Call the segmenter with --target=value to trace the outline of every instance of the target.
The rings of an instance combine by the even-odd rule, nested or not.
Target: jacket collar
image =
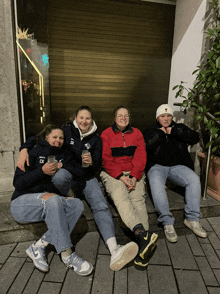
[[[122,131],[119,129],[118,128],[115,122],[112,126],[112,128],[114,132],[119,131],[123,133],[128,132],[132,132],[133,130],[131,126],[129,125],[125,128],[126,129]]]

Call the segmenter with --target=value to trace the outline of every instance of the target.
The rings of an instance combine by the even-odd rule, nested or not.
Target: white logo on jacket
[[[70,141],[70,145],[74,145],[74,138],[71,138]]]

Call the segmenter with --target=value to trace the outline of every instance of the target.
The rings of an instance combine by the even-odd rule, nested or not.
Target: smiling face
[[[52,130],[50,134],[45,137],[46,141],[52,146],[58,147],[61,148],[64,142],[64,135],[62,130],[60,129],[56,129]]]
[[[91,113],[89,111],[85,110],[81,110],[81,112],[80,110],[75,118],[76,121],[78,126],[82,133],[87,133],[89,130],[91,126],[93,121],[92,120]]]
[[[128,110],[124,108],[120,108],[117,112],[116,114],[115,121],[118,128],[119,129],[122,131],[128,126],[129,122],[129,115]]]
[[[169,127],[172,121],[172,115],[170,114],[165,113],[161,115],[160,115],[157,119],[161,126],[166,128]]]

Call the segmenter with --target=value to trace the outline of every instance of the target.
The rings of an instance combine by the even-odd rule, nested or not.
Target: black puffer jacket
[[[100,171],[101,166],[102,162],[102,142],[100,137],[98,136],[96,131],[89,135],[85,137],[81,140],[79,130],[72,123],[62,126],[63,132],[64,130],[65,143],[68,149],[72,156],[71,163],[72,161],[72,167],[67,169],[71,172],[73,177],[72,188],[78,188],[82,189],[86,186],[86,181],[94,177],[95,177],[96,172]],[[93,165],[88,167],[82,167],[82,150],[84,150],[87,149],[91,153]],[[29,138],[21,147],[20,150],[24,148],[31,150],[36,143],[36,136],[34,136]]]
[[[147,156],[146,173],[153,165],[157,164],[165,166],[184,165],[194,170],[194,165],[190,155],[188,151],[188,145],[193,145],[199,142],[199,133],[189,128],[185,125],[181,123],[176,123],[172,121],[170,127],[172,127],[171,134],[167,135],[159,128],[163,127],[157,121],[154,125],[146,129],[143,133],[146,145]]]
[[[51,181],[51,176],[44,174],[42,170],[42,166],[48,161],[48,155],[54,155],[57,161],[62,163],[64,168],[71,172],[72,162],[72,157],[68,150],[64,147],[60,148],[53,146],[51,146],[46,140],[42,140],[30,150],[29,155],[29,166],[25,166],[25,173],[18,168],[16,168],[13,184],[15,188],[15,190],[12,196],[12,201],[19,196],[28,193],[35,193],[48,192],[55,193],[60,195],[58,190],[54,186]]]

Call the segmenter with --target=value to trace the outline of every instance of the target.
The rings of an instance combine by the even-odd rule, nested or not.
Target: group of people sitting
[[[98,136],[92,110],[87,106],[82,106],[76,111],[75,119],[60,128],[51,124],[46,126],[38,135],[31,137],[22,145],[13,182],[15,190],[12,196],[11,207],[11,212],[15,220],[21,223],[27,223],[45,221],[47,230],[40,239],[33,243],[26,251],[27,255],[31,258],[38,269],[44,272],[49,272],[49,267],[46,256],[46,246],[52,244],[66,266],[80,275],[90,275],[94,266],[76,255],[71,239],[71,234],[84,209],[82,201],[75,197],[75,191],[81,191],[92,210],[96,224],[103,239],[111,254],[110,267],[113,271],[118,271],[134,259],[134,263],[145,268],[156,247],[158,235],[149,231],[149,224],[146,203],[146,177],[148,178],[154,204],[159,217],[158,221],[163,225],[166,238],[170,242],[177,242],[178,237],[173,226],[174,220],[169,208],[165,187],[167,179],[185,188],[185,217],[184,224],[197,235],[204,238],[208,235],[199,223],[200,213],[200,180],[193,170],[193,163],[187,147],[199,142],[199,134],[183,124],[173,122],[173,109],[168,104],[163,104],[156,110],[156,123],[145,130],[143,134],[137,129],[130,125],[130,111],[125,107],[121,106],[116,108],[114,112],[114,124],[105,130]],[[122,220],[134,235],[134,240],[122,246],[117,244],[114,226],[111,214],[97,178],[98,173],[108,194],[113,201]],[[47,160],[50,155],[55,156],[55,161],[51,163]]]

